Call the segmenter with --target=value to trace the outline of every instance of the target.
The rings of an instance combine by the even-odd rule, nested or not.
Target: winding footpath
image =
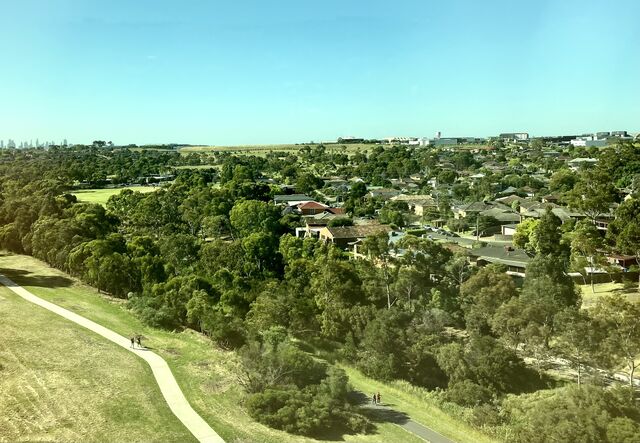
[[[164,359],[153,352],[143,349],[131,349],[130,344],[130,339],[122,336],[111,330],[75,313],[40,298],[31,293],[0,273],[0,283],[24,299],[61,316],[96,333],[135,354],[147,362],[151,368],[157,383],[168,405],[173,413],[201,443],[224,443],[223,439],[214,431],[190,405],[178,385],[168,365]]]
[[[368,398],[363,392],[358,392],[362,397],[366,398],[366,403],[361,406],[368,410],[373,414],[380,417],[389,422],[393,423],[409,432],[430,443],[455,443],[454,441],[412,419],[404,413],[397,411],[390,407],[383,404],[373,405],[370,403]]]

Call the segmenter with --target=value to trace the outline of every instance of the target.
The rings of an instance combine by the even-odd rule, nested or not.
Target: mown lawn
[[[168,442],[191,442],[196,440],[171,412],[164,400],[147,364],[132,354],[77,325],[26,301],[4,287],[0,285],[0,442],[35,441]]]
[[[582,304],[583,308],[589,308],[594,306],[599,299],[608,295],[621,294],[630,301],[633,302],[640,303],[640,293],[638,292],[637,283],[634,283],[632,287],[626,290],[623,283],[613,282],[607,282],[605,283],[598,283],[593,285],[593,290],[590,284],[582,285],[578,286],[581,292],[582,298]]]
[[[217,348],[205,337],[193,331],[173,332],[152,328],[144,325],[125,308],[123,303],[100,294],[94,289],[81,283],[35,259],[23,255],[0,254],[0,272],[37,295],[97,322],[125,336],[138,332],[146,337],[145,344],[167,360],[183,391],[195,410],[228,442],[256,442],[275,443],[312,442],[317,440],[289,434],[269,428],[256,422],[245,411],[242,406],[244,395],[237,382],[237,362],[234,353]],[[423,441],[392,423],[376,423],[376,432],[369,435],[343,435],[343,442],[420,442]]]
[[[152,192],[160,188],[151,186],[131,186],[129,187],[112,188],[102,189],[92,189],[80,190],[73,192],[79,201],[89,203],[95,203],[105,205],[110,196],[119,194],[122,190],[127,189],[143,193]]]

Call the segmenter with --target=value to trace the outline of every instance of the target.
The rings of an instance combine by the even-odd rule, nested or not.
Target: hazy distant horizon
[[[587,133],[594,131],[640,131],[640,86],[638,82],[640,29],[635,22],[640,13],[640,2],[630,0],[596,1],[475,2],[470,0],[446,2],[327,1],[320,4],[286,1],[271,4],[255,1],[227,3],[212,2],[128,1],[94,2],[25,0],[4,5],[2,26],[9,37],[0,41],[4,67],[0,72],[0,139],[20,141],[34,139],[89,143],[97,138],[123,144],[183,143],[209,145],[243,145],[315,142],[351,135],[358,137],[423,136],[489,136],[504,132],[529,132],[532,136]]]

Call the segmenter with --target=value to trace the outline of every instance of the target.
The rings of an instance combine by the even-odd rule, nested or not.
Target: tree
[[[605,362],[610,369],[614,369],[620,362],[626,364],[628,371],[629,385],[631,389],[635,387],[634,383],[635,371],[640,365],[637,357],[640,351],[640,306],[627,300],[620,295],[613,295],[600,298],[592,312],[595,320],[601,322],[605,335],[603,343],[607,358]]]
[[[303,193],[310,193],[322,187],[324,183],[322,179],[312,174],[308,173],[305,173],[297,177],[296,184],[296,191]]]
[[[517,247],[525,250],[530,253],[534,253],[537,247],[534,234],[539,223],[539,221],[534,219],[526,219],[516,226],[515,232],[513,236],[513,244]]]
[[[570,361],[572,365],[577,371],[577,384],[581,384],[583,370],[594,364],[597,360],[597,354],[601,350],[602,338],[602,330],[598,322],[594,322],[586,312],[575,309],[566,309],[558,314],[555,318],[556,326],[559,331],[556,346],[561,356]]]
[[[592,292],[594,292],[594,280],[593,275],[595,271],[595,267],[598,262],[599,251],[604,247],[603,239],[595,225],[590,221],[583,220],[578,222],[572,234],[571,244],[572,256],[575,262],[577,258],[581,257],[586,259],[589,265],[590,271]],[[580,265],[582,260],[577,260]],[[584,266],[579,267],[584,271]]]
[[[557,335],[558,322],[555,318],[567,309],[577,309],[580,305],[580,298],[570,277],[566,275],[562,259],[552,256],[546,256],[538,255],[529,263],[522,291],[518,297],[511,299],[499,307],[491,323],[492,330],[511,344],[515,346],[523,345],[525,351],[536,359],[540,371],[541,365],[549,356],[553,337]]]
[[[383,281],[385,288],[385,292],[387,300],[387,308],[391,310],[391,306],[395,303],[396,299],[395,295],[392,295],[392,284],[395,280],[398,272],[398,268],[395,263],[395,259],[392,253],[392,245],[390,244],[388,235],[385,231],[368,237],[363,241],[362,246],[364,253],[368,255],[369,259],[377,263],[382,271]]]
[[[456,172],[450,169],[444,169],[438,174],[437,179],[438,183],[445,184],[452,184],[456,181],[457,176]]]
[[[475,333],[488,334],[490,331],[489,323],[501,305],[517,295],[516,288],[512,278],[503,271],[505,270],[493,264],[482,269],[468,280],[462,284],[460,288],[461,304],[464,315],[467,330]]]
[[[626,414],[635,418],[639,412],[628,396],[622,396],[619,391],[606,389],[602,387],[585,385],[571,385],[566,387],[550,390],[543,390],[535,393],[511,397],[505,400],[503,408],[508,419],[508,424],[512,431],[509,441],[516,443],[541,443],[554,442],[571,443],[575,442],[590,443],[617,443],[624,442],[620,437],[631,437],[631,441],[638,441],[637,426],[629,426],[629,419]]]
[[[547,207],[545,214],[540,218],[539,222],[535,228],[533,234],[535,239],[536,249],[536,253],[544,255],[550,255],[548,254],[559,256],[567,253],[566,248],[561,244],[562,237],[560,229],[562,222],[552,211],[551,207]]]
[[[473,335],[466,344],[452,343],[443,346],[438,350],[437,359],[439,365],[449,378],[449,386],[467,380],[488,389],[494,394],[502,394],[521,387],[522,379],[525,369],[522,360],[511,350],[502,346],[494,337]]]
[[[234,205],[230,212],[230,222],[233,230],[238,237],[246,236],[254,232],[262,232],[270,234],[278,233],[278,221],[280,217],[279,210],[272,204],[256,200],[246,200],[238,202]]]
[[[626,200],[617,208],[614,221],[610,224],[607,236],[620,252],[634,255],[637,264],[640,266],[640,199],[636,198],[631,198]],[[638,284],[640,290],[640,275]]]
[[[349,218],[345,217],[338,217],[328,221],[327,226],[330,227],[338,227],[349,226],[353,226],[353,220]]]
[[[351,198],[356,199],[360,199],[364,197],[367,193],[367,187],[365,183],[360,181],[358,181],[351,186],[350,192],[349,194]]]
[[[315,263],[310,282],[308,284],[310,292],[320,312],[318,316],[323,337],[341,340],[345,338],[349,332],[357,332],[362,329],[370,317],[368,312],[364,312],[358,307],[363,307],[365,300],[362,283],[352,263],[330,257],[320,257]]]
[[[596,219],[601,215],[609,212],[609,208],[616,198],[616,190],[610,178],[594,171],[588,170],[582,173],[579,180],[569,195],[569,200],[572,206],[579,210],[583,213],[595,224]]]
[[[406,359],[404,355],[408,342],[406,331],[410,321],[410,317],[407,313],[395,310],[382,310],[364,329],[360,352],[358,354],[358,367],[366,374],[372,377],[383,380],[391,380],[402,377],[404,373],[404,366]]]
[[[572,190],[578,180],[578,178],[574,172],[568,169],[560,169],[554,173],[551,177],[549,184],[549,189],[553,192],[566,192]]]

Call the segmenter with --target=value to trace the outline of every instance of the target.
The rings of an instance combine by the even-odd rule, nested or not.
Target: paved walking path
[[[395,410],[388,406],[385,406],[384,403],[375,405],[362,393],[358,393],[363,397],[366,398],[365,402],[362,406],[370,411],[371,415],[378,418],[382,421],[391,422],[427,441],[431,443],[455,443],[454,441],[425,426],[420,423],[413,420],[406,414]]]
[[[172,412],[201,443],[224,443],[224,441],[192,408],[182,392],[165,360],[158,355],[146,349],[131,348],[130,340],[88,319],[52,303],[41,299],[3,275],[0,274],[0,283],[24,299],[59,315],[96,333],[130,351],[146,361],[149,365],[164,397]]]

